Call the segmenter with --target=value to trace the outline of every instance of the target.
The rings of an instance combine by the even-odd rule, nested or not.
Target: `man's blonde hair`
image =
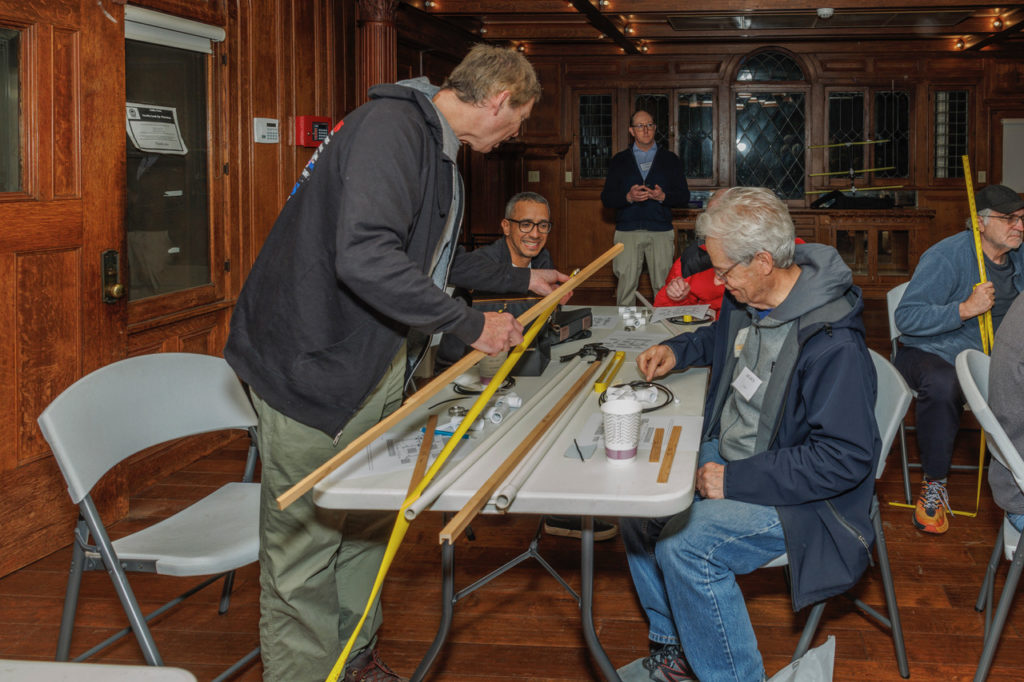
[[[451,73],[441,88],[453,90],[460,100],[467,103],[478,104],[505,90],[510,91],[509,103],[514,109],[540,99],[541,87],[534,69],[522,54],[514,50],[480,43],[474,46],[462,61]]]

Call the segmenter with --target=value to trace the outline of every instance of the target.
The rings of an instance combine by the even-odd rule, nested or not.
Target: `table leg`
[[[418,682],[424,679],[433,664],[445,641],[453,619],[454,601],[454,547],[452,543],[444,541],[441,548],[442,562],[442,611],[437,633],[428,651],[411,677],[411,682]]]
[[[593,563],[594,551],[593,516],[583,516],[581,526],[581,616],[584,638],[590,651],[605,679],[611,682],[621,682],[616,670],[610,661],[602,647],[597,636],[593,620],[593,582],[594,572]]]

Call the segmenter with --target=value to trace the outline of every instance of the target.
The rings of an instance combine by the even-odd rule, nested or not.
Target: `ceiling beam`
[[[985,36],[972,35],[965,38],[965,50],[980,51],[985,47],[1005,41],[1013,37],[1024,28],[1024,10],[1017,9],[1000,16],[1004,24],[1003,29]]]
[[[621,32],[617,26],[606,17],[588,0],[570,0],[571,4],[582,14],[587,17],[590,22],[596,29],[610,38],[621,47],[626,54],[641,54],[634,42],[630,40]]]

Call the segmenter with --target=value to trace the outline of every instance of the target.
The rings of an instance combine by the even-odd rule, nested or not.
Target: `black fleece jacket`
[[[449,297],[429,278],[433,257],[453,203],[453,165],[442,153],[442,125],[428,96],[412,88],[389,84],[370,89],[370,101],[347,116],[320,148],[275,223],[247,279],[233,313],[225,357],[244,382],[277,411],[335,437],[382,376],[410,330],[452,333],[469,344],[483,331],[484,315]],[[498,265],[488,279],[508,277]]]

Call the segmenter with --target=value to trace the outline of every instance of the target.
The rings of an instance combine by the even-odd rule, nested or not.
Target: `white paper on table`
[[[337,469],[336,477],[341,478],[356,478],[404,469],[412,469],[417,458],[424,434],[420,431],[413,434],[398,434],[386,433],[376,439]],[[435,433],[428,461],[432,463],[440,453],[449,438]],[[457,447],[449,461],[456,461],[459,448]],[[465,452],[472,449],[472,445],[464,444]]]
[[[708,312],[711,307],[707,304],[701,304],[699,305],[692,305],[661,307],[654,308],[651,322],[657,322],[661,320],[666,320],[671,317],[680,317],[688,314],[696,320],[701,320],[708,316]]]
[[[649,332],[619,332],[613,333],[601,340],[602,345],[613,351],[641,352],[650,347],[664,342],[669,335],[665,330],[655,331]]]
[[[681,425],[682,431],[675,451],[698,451],[703,418],[699,416],[659,416],[653,413],[642,413],[638,449],[638,457],[642,455],[646,459],[650,452],[656,429],[660,428],[664,429],[662,444],[662,455],[666,450],[672,427]],[[575,440],[575,444],[570,443],[564,453],[564,457],[578,459],[582,453],[583,459],[590,459],[595,452],[603,453],[604,442],[603,437],[603,416],[599,413],[590,415]],[[580,447],[577,453],[576,443]]]
[[[592,319],[591,328],[596,329],[611,329],[616,326],[619,318],[618,315],[605,315],[593,314]]]

